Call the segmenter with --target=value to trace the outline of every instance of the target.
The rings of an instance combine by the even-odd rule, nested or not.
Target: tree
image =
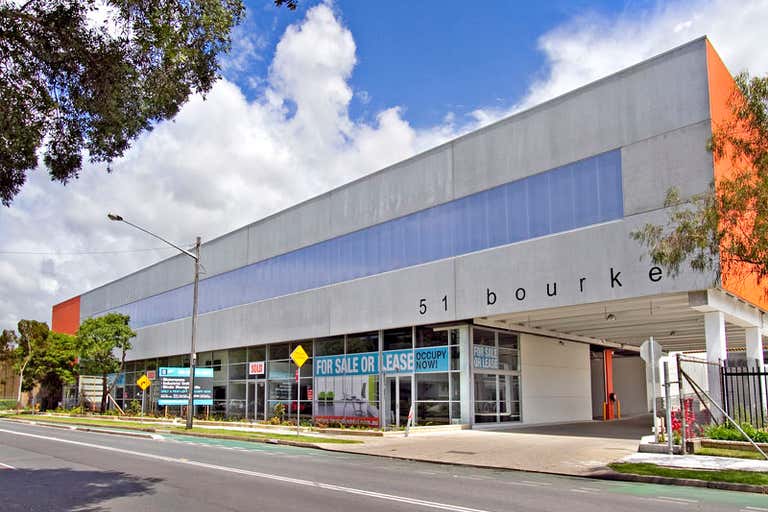
[[[36,384],[40,384],[40,392],[37,400],[42,410],[56,407],[61,399],[63,385],[75,383],[78,372],[78,362],[79,346],[76,338],[70,335],[49,331],[47,337],[39,343],[33,353],[28,365],[24,379],[26,388],[33,388]]]
[[[0,335],[0,372],[2,372],[2,381],[0,381],[3,389],[0,396],[5,397],[7,396],[7,385],[8,387],[7,377],[8,373],[12,368],[15,361],[15,353],[18,342],[18,337],[15,331],[4,329]]]
[[[720,283],[724,274],[737,280],[752,278],[759,284],[768,276],[768,77],[752,77],[745,71],[736,77],[737,87],[728,102],[734,117],[731,121],[715,127],[708,146],[716,161],[726,161],[731,167],[729,175],[721,177],[705,192],[683,201],[675,188],[669,190],[664,204],[671,209],[665,225],[647,224],[632,233],[632,237],[646,246],[653,263],[664,267],[671,275],[677,275],[686,262],[694,271],[714,273],[716,285]]]
[[[19,373],[19,380],[17,398],[17,408],[21,407],[21,394],[23,389],[30,390],[34,389],[34,381],[25,377],[25,372],[29,364],[35,355],[42,350],[49,335],[49,328],[47,324],[33,320],[19,320],[17,327],[18,331],[17,346],[15,353],[15,367]]]
[[[102,375],[102,397],[100,412],[104,414],[107,404],[107,396],[112,390],[116,381],[108,386],[108,375],[112,373],[122,374],[127,351],[132,348],[130,340],[137,335],[129,326],[129,316],[117,313],[110,313],[103,316],[85,320],[81,325],[76,335],[81,354],[80,367],[82,374]],[[115,354],[119,353],[119,359]]]
[[[243,0],[38,0],[0,2],[0,200],[7,207],[25,182],[27,172],[38,166],[38,150],[44,147],[43,161],[52,179],[65,184],[81,171],[84,151],[92,162],[109,164],[127,150],[134,139],[160,121],[173,118],[191,94],[208,92],[218,77],[220,54],[229,50],[231,30],[244,18]],[[276,5],[296,9],[296,0],[275,0]]]

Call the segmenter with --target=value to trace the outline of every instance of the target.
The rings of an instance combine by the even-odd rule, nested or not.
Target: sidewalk
[[[529,471],[555,473],[578,476],[588,476],[604,471],[606,465],[637,452],[640,438],[623,438],[615,435],[598,437],[592,432],[582,435],[577,434],[581,430],[592,430],[595,424],[591,423],[570,425],[570,433],[557,435],[540,433],[533,427],[522,430],[465,430],[446,433],[417,433],[407,437],[393,437],[366,439],[363,444],[349,445],[323,445],[324,449],[336,451],[423,461]]]
[[[756,460],[726,457],[719,457],[700,455],[674,455],[647,453],[636,453],[622,459],[620,462],[637,463],[649,463],[672,468],[715,470],[731,470],[765,472],[768,473],[768,460]]]

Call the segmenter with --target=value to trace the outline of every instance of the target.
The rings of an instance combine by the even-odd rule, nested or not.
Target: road
[[[401,510],[407,511],[500,512],[556,511],[591,512],[609,507],[612,512],[645,510],[664,511],[725,511],[768,512],[768,497],[761,495],[672,486],[614,482],[510,471],[491,470],[423,463],[268,444],[181,437],[154,440],[67,430],[0,420],[0,511],[33,511],[163,511],[294,511],[311,512],[364,510],[370,512]]]

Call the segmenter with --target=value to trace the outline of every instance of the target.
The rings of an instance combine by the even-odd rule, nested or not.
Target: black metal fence
[[[768,427],[768,417],[766,413],[766,393],[768,389],[768,370],[760,370],[756,367],[741,366],[737,367],[722,366],[721,371],[721,378],[723,394],[723,406],[727,413],[739,423],[747,422],[758,428]]]

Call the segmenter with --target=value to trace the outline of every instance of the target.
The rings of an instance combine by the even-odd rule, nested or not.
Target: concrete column
[[[758,327],[750,327],[745,329],[746,339],[746,353],[747,363],[750,368],[755,368],[761,372],[764,368],[764,347],[762,337],[762,330]],[[768,391],[764,388],[762,388],[760,397],[763,416],[766,412],[768,404]]]
[[[473,424],[472,376],[471,369],[471,361],[470,330],[468,326],[464,325],[458,328],[459,332],[460,374],[460,411],[462,424]]]
[[[708,394],[722,407],[722,389],[721,385],[719,363],[727,359],[725,328],[725,321],[723,312],[717,311],[712,312],[708,312],[704,314],[705,326],[705,337],[707,357],[707,361],[714,364],[707,365]]]
[[[746,356],[749,367],[756,365],[761,371],[764,366],[764,347],[762,337],[762,330],[758,327],[750,327],[745,329],[746,339]]]

